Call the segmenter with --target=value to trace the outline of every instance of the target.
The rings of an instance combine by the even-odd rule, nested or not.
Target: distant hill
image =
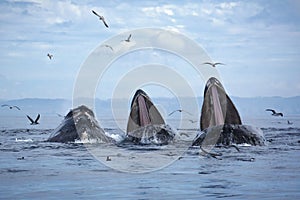
[[[294,97],[256,97],[250,98],[232,97],[232,100],[236,106],[241,116],[266,116],[271,114],[264,109],[270,108],[274,109],[287,115],[300,115],[300,96],[296,96]],[[22,110],[22,114],[36,115],[38,113],[45,115],[55,115],[59,114],[64,115],[71,109],[72,105],[72,101],[64,99],[49,99],[29,98],[24,99],[6,100],[0,100],[0,104],[6,104],[15,105],[19,106]],[[157,105],[160,110],[164,112],[165,115],[174,110],[180,108],[180,104],[179,100],[170,98],[152,98],[153,102]],[[112,101],[110,100],[104,100],[96,99],[95,104],[97,114],[103,116],[111,117],[112,115],[111,109]],[[124,99],[118,99],[114,100],[114,104],[116,112],[121,111],[125,113],[124,116],[128,114],[129,110],[130,102]],[[11,110],[6,107],[0,107],[0,115],[17,115],[19,112],[16,110]],[[197,99],[200,110],[201,109],[203,98],[199,96]],[[179,99],[188,102],[194,100],[191,98]],[[193,112],[192,107],[189,112]]]

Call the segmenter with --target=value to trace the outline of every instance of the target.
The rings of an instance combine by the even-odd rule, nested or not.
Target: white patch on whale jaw
[[[88,133],[85,131],[81,133],[81,138],[80,136],[81,140],[88,140],[89,138]]]

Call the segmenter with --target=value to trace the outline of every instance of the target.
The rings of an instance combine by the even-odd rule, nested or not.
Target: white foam
[[[125,138],[119,134],[116,134],[105,132],[105,135],[112,138],[117,142],[119,142],[123,140]]]
[[[243,143],[242,144],[238,144],[237,146],[244,147],[248,147],[253,146],[251,144]]]
[[[96,139],[90,139],[87,138],[83,139],[75,140],[74,143],[79,144],[93,144],[98,143],[100,142]]]
[[[15,141],[18,142],[33,142],[33,140],[31,139],[20,139],[16,138]]]

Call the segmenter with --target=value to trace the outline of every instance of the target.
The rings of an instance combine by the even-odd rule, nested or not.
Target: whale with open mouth
[[[156,107],[155,107],[150,98],[143,90],[139,89],[136,92],[132,100],[130,113],[127,125],[127,132],[126,141],[130,141],[139,144],[157,144],[161,145],[164,144],[168,144],[174,138],[175,134],[169,126],[165,122],[163,118]]]
[[[61,123],[51,134],[47,141],[50,142],[61,142],[63,143],[79,141],[91,143],[95,142],[97,143],[101,143],[116,142],[112,138],[105,134],[105,131],[99,126],[98,122],[95,118],[93,111],[83,105],[71,110],[70,110]]]
[[[226,92],[219,80],[213,77],[211,77],[207,82],[204,92],[204,98],[201,112],[200,123],[200,127],[201,131],[194,140],[192,145],[223,145],[240,144],[263,145],[265,144],[265,139],[262,131],[258,128],[247,125],[243,125],[238,111]]]

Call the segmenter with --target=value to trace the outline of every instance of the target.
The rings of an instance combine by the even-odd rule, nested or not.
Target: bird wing
[[[129,41],[131,37],[131,34],[130,34],[127,39]]]
[[[30,123],[34,123],[34,121],[31,117],[27,115],[27,118],[32,122]]]
[[[92,13],[99,17],[102,17],[100,15],[93,10],[92,9]]]
[[[113,51],[113,48],[109,45],[106,44],[102,46],[109,48]]]
[[[64,116],[58,113],[55,113],[60,117],[64,117]]]
[[[109,48],[113,51],[114,51],[112,47],[110,45]]]
[[[103,22],[106,27],[109,28],[108,24],[106,23],[104,19],[102,19]]]
[[[5,107],[5,106],[9,107],[10,106],[6,104],[2,104],[4,105],[1,105],[1,107]]]
[[[273,114],[277,112],[276,111],[272,109],[266,109],[266,111],[271,111]]]
[[[40,117],[40,115],[39,113],[35,121],[33,122],[37,123]]]
[[[17,106],[12,106],[18,109],[18,110],[22,110]]]
[[[216,62],[218,63],[214,63],[214,65],[226,65],[224,63]]]
[[[213,63],[207,62],[206,62],[202,64],[207,64],[213,66]]]
[[[168,116],[169,116],[178,111],[180,110],[175,110],[171,112]]]
[[[184,110],[181,111],[184,112],[190,115],[193,115],[189,112]]]

